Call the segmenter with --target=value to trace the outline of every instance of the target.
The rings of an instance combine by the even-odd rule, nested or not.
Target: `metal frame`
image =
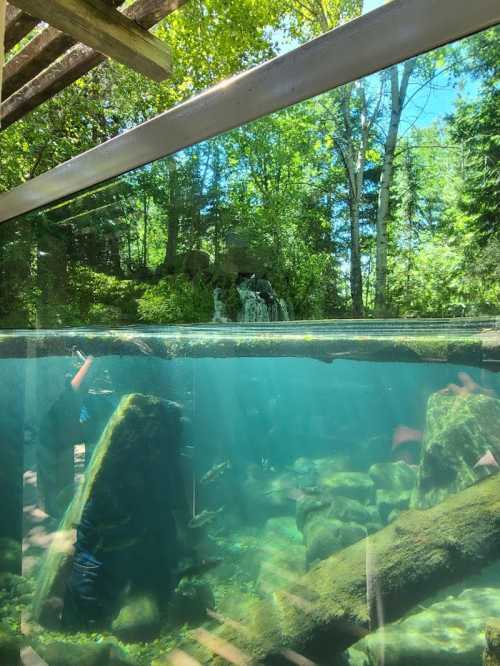
[[[500,23],[500,0],[394,0],[382,7],[325,34],[283,55],[221,83],[203,93],[11,190],[0,195],[0,222],[6,221],[212,137],[278,110],[388,67],[402,61]]]

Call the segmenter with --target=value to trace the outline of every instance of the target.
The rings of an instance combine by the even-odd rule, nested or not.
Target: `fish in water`
[[[177,577],[179,581],[185,578],[192,578],[203,575],[216,568],[223,562],[223,558],[206,558],[188,565],[177,570]]]
[[[219,513],[223,511],[223,507],[220,507],[218,510],[212,511],[206,509],[202,511],[191,519],[188,524],[188,527],[194,529],[199,528],[212,521]]]
[[[424,434],[420,431],[404,425],[399,425],[395,430],[393,435],[392,446],[394,450],[399,446],[408,442],[420,442]]]
[[[200,483],[205,484],[212,482],[218,478],[228,470],[231,469],[231,462],[227,460],[215,465],[209,470],[205,474],[200,480]]]
[[[474,466],[474,469],[481,467],[494,467],[499,468],[500,466],[498,462],[493,454],[491,450],[487,450],[487,452],[478,460]]]

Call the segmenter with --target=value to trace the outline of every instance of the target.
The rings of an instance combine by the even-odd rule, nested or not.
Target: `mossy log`
[[[484,666],[500,666],[500,620],[496,619],[490,619],[487,624],[485,633],[486,643],[486,649],[484,653]]]
[[[365,324],[357,330],[353,327],[334,323],[312,322],[305,324],[271,324],[248,327],[227,326],[177,327],[153,328],[149,330],[121,329],[106,331],[87,331],[81,330],[4,333],[0,335],[0,358],[17,358],[70,355],[74,348],[95,356],[115,355],[126,356],[147,355],[167,359],[179,357],[213,358],[240,357],[310,357],[326,362],[342,359],[371,361],[453,363],[496,369],[500,369],[500,332],[473,333],[441,330],[436,333],[411,328],[410,323],[401,325],[390,324],[371,327]]]
[[[249,602],[244,613],[216,629],[220,639],[232,643],[253,661],[270,664],[286,662],[281,655],[288,650],[299,652],[319,664],[332,664],[336,655],[376,628],[380,617],[384,617],[384,623],[393,622],[441,588],[460,581],[500,557],[500,474],[474,485],[430,509],[406,511],[390,525],[371,536],[331,556],[323,561],[292,585],[272,594],[269,599]],[[202,663],[209,663],[211,657],[204,655]],[[246,631],[237,630],[235,619]]]

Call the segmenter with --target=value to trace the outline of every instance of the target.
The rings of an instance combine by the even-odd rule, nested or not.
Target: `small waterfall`
[[[269,280],[253,277],[243,279],[236,287],[240,300],[241,306],[237,316],[237,322],[259,322],[288,321],[290,317],[286,301],[275,293]],[[230,321],[224,301],[224,290],[218,287],[214,291],[214,322],[223,323]]]
[[[239,294],[242,306],[238,314],[238,321],[243,322],[270,322],[270,316],[267,305],[265,301],[258,292],[252,290],[244,283],[249,282],[245,280],[237,288],[238,294]]]

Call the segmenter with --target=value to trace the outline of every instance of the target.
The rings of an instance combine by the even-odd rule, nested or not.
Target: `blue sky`
[[[370,11],[384,4],[383,0],[364,0],[364,8],[363,10],[365,13]]]
[[[407,116],[410,123],[416,120],[416,126],[419,127],[427,126],[436,120],[453,112],[455,102],[459,94],[458,89],[447,84],[446,73],[436,80],[437,89],[433,90],[430,96],[427,90],[423,91],[420,95],[416,95],[412,103],[412,108],[408,108],[407,112]],[[462,96],[473,97],[477,91],[477,86],[474,81],[465,78],[461,92]],[[364,0],[363,8],[363,12],[367,13],[383,5],[385,0]]]

